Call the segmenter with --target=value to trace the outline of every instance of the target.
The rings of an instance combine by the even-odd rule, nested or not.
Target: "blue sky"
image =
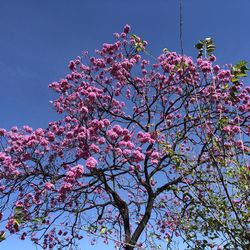
[[[46,127],[47,123],[57,118],[49,101],[55,97],[48,87],[48,83],[61,79],[67,72],[67,65],[69,60],[81,54],[83,50],[93,51],[105,42],[112,42],[112,33],[121,31],[126,22],[132,26],[132,32],[140,36],[149,42],[149,51],[156,56],[166,47],[173,51],[180,52],[179,31],[179,8],[177,0],[159,0],[155,1],[147,0],[109,0],[103,1],[99,0],[21,0],[1,1],[0,2],[0,29],[1,33],[0,46],[0,127],[9,128],[14,125],[21,126],[27,124],[33,127]],[[194,45],[198,40],[207,37],[212,37],[217,45],[216,54],[219,64],[235,63],[242,59],[250,61],[250,51],[249,47],[250,41],[249,15],[250,0],[183,0],[183,27],[184,53],[196,57]],[[27,242],[19,242],[13,237],[0,245],[0,249],[11,250],[23,249],[30,250],[36,249]],[[82,249],[89,249],[88,245],[85,241],[82,245]],[[94,249],[109,249],[100,245]]]

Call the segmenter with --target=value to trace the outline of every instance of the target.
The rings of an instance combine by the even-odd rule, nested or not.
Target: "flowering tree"
[[[210,249],[214,248],[235,249],[247,249],[250,237],[248,225],[249,221],[249,182],[250,168],[249,164],[250,140],[250,87],[243,87],[241,80],[248,69],[244,61],[234,66],[227,65],[221,68],[215,64],[215,58],[212,54],[211,40],[200,41],[197,47],[200,52],[197,60],[166,50],[150,64],[150,54],[146,51],[147,43],[137,36],[130,34],[130,27],[126,25],[123,32],[115,35],[115,43],[105,45],[92,57],[86,53],[69,64],[70,74],[59,81],[51,83],[49,87],[58,93],[58,97],[53,103],[61,119],[50,123],[46,129],[39,128],[34,130],[27,125],[22,128],[12,127],[10,131],[0,130],[1,145],[0,158],[0,205],[2,229],[0,233],[0,240],[4,240],[7,234],[19,234],[22,240],[28,237],[44,249],[63,248],[73,246],[87,233],[91,236],[94,244],[98,236],[103,238],[106,244],[112,239],[118,249],[161,249],[161,244],[170,249],[173,241],[180,236],[185,241],[187,246],[193,249]]]

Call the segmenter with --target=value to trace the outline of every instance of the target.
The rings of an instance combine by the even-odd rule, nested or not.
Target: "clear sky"
[[[179,31],[179,11],[178,0],[70,0],[0,0],[0,30],[1,34],[0,45],[0,127],[9,128],[14,125],[21,126],[27,124],[33,127],[46,127],[47,123],[56,118],[49,100],[53,99],[53,93],[48,88],[48,84],[65,76],[67,72],[67,65],[69,60],[81,54],[83,50],[93,51],[104,43],[112,41],[114,32],[120,32],[126,23],[130,24],[133,32],[149,42],[149,51],[156,56],[166,47],[173,51],[180,52]],[[250,35],[249,20],[250,0],[183,0],[183,27],[184,53],[196,57],[196,51],[193,46],[198,40],[207,37],[212,37],[217,45],[216,54],[219,64],[235,63],[242,59],[250,61]],[[11,238],[0,244],[0,249],[9,250],[32,250],[36,248],[26,242],[19,242],[15,238]],[[81,245],[83,249],[111,249],[100,245],[92,248],[84,241]]]

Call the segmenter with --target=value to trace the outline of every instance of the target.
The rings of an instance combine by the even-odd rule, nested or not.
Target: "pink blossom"
[[[98,140],[99,145],[100,144],[104,144],[106,141],[104,137],[100,137]]]
[[[122,151],[124,156],[128,157],[131,153],[131,150],[127,149],[125,149]]]
[[[135,169],[136,168],[132,165],[130,165],[129,170],[133,172]]]
[[[73,172],[75,178],[79,178],[82,177],[83,173],[84,173],[84,169],[82,165],[79,164],[75,166],[70,169],[71,172]]]
[[[96,169],[97,162],[93,157],[89,157],[86,162],[86,167],[90,170],[94,169],[95,167]]]
[[[69,131],[68,133],[67,131],[66,138],[71,139],[74,137],[74,132],[73,131]]]
[[[44,130],[41,128],[39,128],[35,130],[35,134],[38,136],[44,136]]]
[[[133,160],[134,162],[138,162],[143,161],[145,157],[139,150],[135,150],[132,154]]]
[[[215,55],[211,55],[209,59],[210,62],[215,62],[216,60],[216,59]]]
[[[113,127],[113,131],[117,133],[118,135],[122,135],[123,134],[123,130],[120,125],[116,125]]]
[[[131,28],[127,23],[124,27],[124,31],[122,31],[126,34],[130,32]]]
[[[239,107],[239,111],[244,112],[247,110],[247,106],[245,105],[240,105]]]
[[[153,143],[155,140],[151,138],[151,137],[150,133],[146,132],[147,133],[139,132],[138,132],[137,136],[138,140],[142,143]]]
[[[100,152],[100,148],[96,145],[95,144],[91,144],[89,148],[91,152],[92,151],[94,153],[99,153]]]
[[[238,149],[243,149],[244,148],[244,144],[242,140],[238,140],[237,142],[236,140],[236,147],[240,148]]]
[[[91,91],[88,95],[89,100],[92,102],[96,100],[96,93],[92,92]]]
[[[11,129],[12,132],[17,132],[18,131],[18,127],[17,126],[13,126]]]
[[[236,204],[241,202],[240,199],[232,199],[232,202]]]
[[[222,129],[222,130],[228,134],[230,134],[231,128],[232,127],[228,125],[226,126]]]
[[[122,140],[123,141],[119,141],[118,143],[119,147],[123,147],[122,148],[127,146],[127,142]]]
[[[46,188],[44,189],[51,190],[55,190],[55,188],[54,184],[50,183],[51,182],[46,182],[44,186]]]
[[[108,137],[112,140],[116,140],[118,138],[118,134],[112,129],[110,131],[109,129],[106,133]]]
[[[55,140],[55,134],[53,132],[49,131],[47,135],[49,141],[51,142]]]
[[[4,129],[0,129],[0,136],[4,136],[5,135],[7,131]]]
[[[159,157],[159,153],[154,151],[151,155],[151,161],[153,164],[157,164],[160,156]]]
[[[122,155],[122,151],[123,153],[122,149],[118,148],[113,149],[115,150],[115,152],[117,155],[118,156]]]
[[[0,152],[0,161],[4,161],[9,158],[6,154],[5,152]]]
[[[241,131],[240,126],[234,126],[233,125],[232,130],[234,133],[239,133]]]
[[[75,177],[75,173],[71,170],[70,170],[66,172],[67,180],[71,179],[72,181]]]
[[[64,194],[69,191],[71,191],[72,187],[73,187],[72,184],[65,182],[67,183],[64,183],[61,187],[59,191],[59,193]]]
[[[133,149],[135,147],[134,143],[133,143],[130,141],[128,141],[127,144],[127,148],[129,149]]]
[[[34,130],[30,127],[26,125],[24,127],[23,125],[23,130],[24,128],[25,132],[30,133]]]

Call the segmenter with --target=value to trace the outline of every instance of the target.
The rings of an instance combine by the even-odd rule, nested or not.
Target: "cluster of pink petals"
[[[154,137],[153,139],[153,134],[151,134],[147,132],[145,133],[140,131],[139,133],[138,131],[137,137],[139,142],[144,143],[154,143],[155,141]]]
[[[89,157],[86,161],[86,167],[90,170],[92,170],[96,168],[97,164],[98,163],[96,159],[92,157]]]
[[[66,172],[66,176],[70,178],[76,179],[77,178],[81,178],[84,172],[84,169],[82,165],[79,164],[71,168],[70,169],[70,170]]]

